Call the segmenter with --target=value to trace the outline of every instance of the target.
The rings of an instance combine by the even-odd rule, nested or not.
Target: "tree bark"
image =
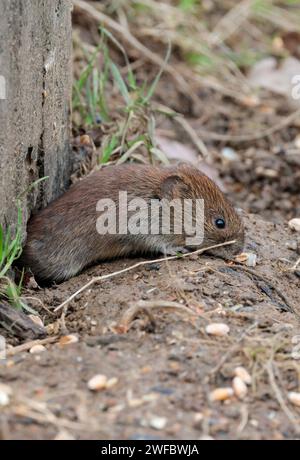
[[[29,193],[25,193],[22,202],[24,213],[24,227],[31,211],[44,206],[63,192],[68,183],[70,172],[70,105],[72,85],[71,40],[71,12],[72,6],[70,0],[0,0],[0,223],[5,226],[16,224],[16,198],[37,180],[49,175],[49,179],[42,182]]]

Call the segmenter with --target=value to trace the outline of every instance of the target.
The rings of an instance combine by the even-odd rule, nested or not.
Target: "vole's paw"
[[[190,252],[187,248],[183,247],[168,247],[166,248],[165,248],[161,251],[163,255],[168,256],[176,256],[181,254],[185,254]]]

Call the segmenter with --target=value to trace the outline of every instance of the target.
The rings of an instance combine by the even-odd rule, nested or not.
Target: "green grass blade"
[[[110,66],[111,72],[115,82],[116,83],[123,98],[126,104],[129,105],[131,104],[131,99],[125,82],[121,75],[121,74],[117,66],[112,62],[111,61]]]

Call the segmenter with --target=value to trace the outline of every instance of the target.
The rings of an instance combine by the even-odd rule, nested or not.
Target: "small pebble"
[[[245,384],[250,385],[251,385],[252,381],[252,378],[248,372],[244,367],[236,367],[234,371],[235,376],[240,378]]]
[[[205,330],[207,334],[217,336],[224,336],[228,334],[230,330],[229,326],[223,323],[213,323],[206,326]]]
[[[300,232],[300,218],[293,218],[295,219],[291,219],[288,223],[289,227],[293,230],[297,232]]]
[[[243,380],[239,377],[235,377],[232,384],[235,395],[240,399],[244,399],[247,394],[247,387]]]
[[[239,156],[236,151],[229,147],[224,147],[221,151],[223,158],[228,161],[237,161],[239,160]]]
[[[218,388],[212,391],[209,396],[210,401],[214,402],[217,401],[223,401],[227,400],[233,396],[234,394],[234,392],[232,388],[228,387],[224,388]]]
[[[285,244],[288,250],[289,249],[295,251],[297,250],[297,245],[298,247],[297,241],[293,240],[294,241],[289,241],[285,243]]]
[[[255,173],[260,176],[262,177],[271,178],[277,178],[279,173],[277,173],[279,172],[270,168],[265,168],[261,166],[259,166],[255,169]]]
[[[42,345],[36,344],[38,345],[35,345],[31,348],[30,348],[29,352],[32,354],[37,354],[47,351],[46,347]]]
[[[107,388],[107,384],[108,380],[106,376],[101,374],[98,374],[91,378],[88,382],[88,388],[93,391],[98,391],[103,390]]]
[[[289,392],[288,394],[288,398],[290,402],[294,405],[298,407],[300,407],[300,392]]]

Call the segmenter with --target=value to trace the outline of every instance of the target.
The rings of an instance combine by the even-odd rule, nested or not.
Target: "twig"
[[[98,282],[114,277],[135,269],[142,266],[172,260],[179,259],[193,255],[197,254],[201,254],[206,251],[220,247],[234,244],[237,241],[234,240],[227,242],[200,249],[184,254],[166,257],[164,258],[160,258],[148,261],[149,260],[139,262],[124,269],[105,275],[94,277],[87,283],[83,286],[57,307],[55,308],[54,312],[61,310],[61,309],[89,287]]]
[[[295,271],[298,267],[300,264],[300,257],[296,262],[291,269],[293,271]]]
[[[198,131],[204,139],[208,139],[213,140],[222,141],[239,142],[259,140],[265,137],[269,136],[291,124],[292,122],[300,116],[300,109],[298,109],[295,111],[286,118],[275,125],[262,131],[251,134],[239,135],[222,134],[208,131],[204,129]]]
[[[197,133],[187,120],[181,115],[177,112],[162,104],[155,103],[154,107],[156,111],[165,115],[166,116],[171,117],[171,119],[177,122],[187,134],[196,147],[199,151],[203,158],[208,158],[209,154],[208,150],[205,144],[200,138]]]
[[[70,429],[82,432],[83,431],[98,431],[99,429],[98,424],[74,422],[65,418],[59,418],[52,412],[48,408],[43,402],[40,402],[26,398],[19,399],[17,395],[17,402],[19,403],[16,407],[12,409],[15,415],[19,417],[26,417],[27,419],[31,419],[40,424],[50,424],[60,428]]]
[[[200,138],[196,132],[184,117],[178,115],[174,117],[175,121],[182,126],[182,127],[190,137],[192,141],[195,145],[201,154],[203,158],[208,158],[209,154],[208,150],[205,144]]]
[[[246,427],[249,419],[249,411],[247,405],[243,405],[241,408],[241,419],[239,424],[237,428],[237,432],[240,433],[242,433]]]
[[[45,339],[39,340],[30,341],[23,344],[6,350],[6,356],[9,357],[9,356],[13,356],[24,351],[27,351],[36,345],[44,345],[53,343],[57,341],[58,340],[58,336],[54,336]]]
[[[268,375],[271,388],[272,388],[276,398],[282,410],[293,425],[297,434],[300,432],[300,428],[299,423],[297,423],[295,415],[292,412],[288,407],[276,382],[273,370],[273,359],[271,358],[268,363],[267,362],[266,368]]]

